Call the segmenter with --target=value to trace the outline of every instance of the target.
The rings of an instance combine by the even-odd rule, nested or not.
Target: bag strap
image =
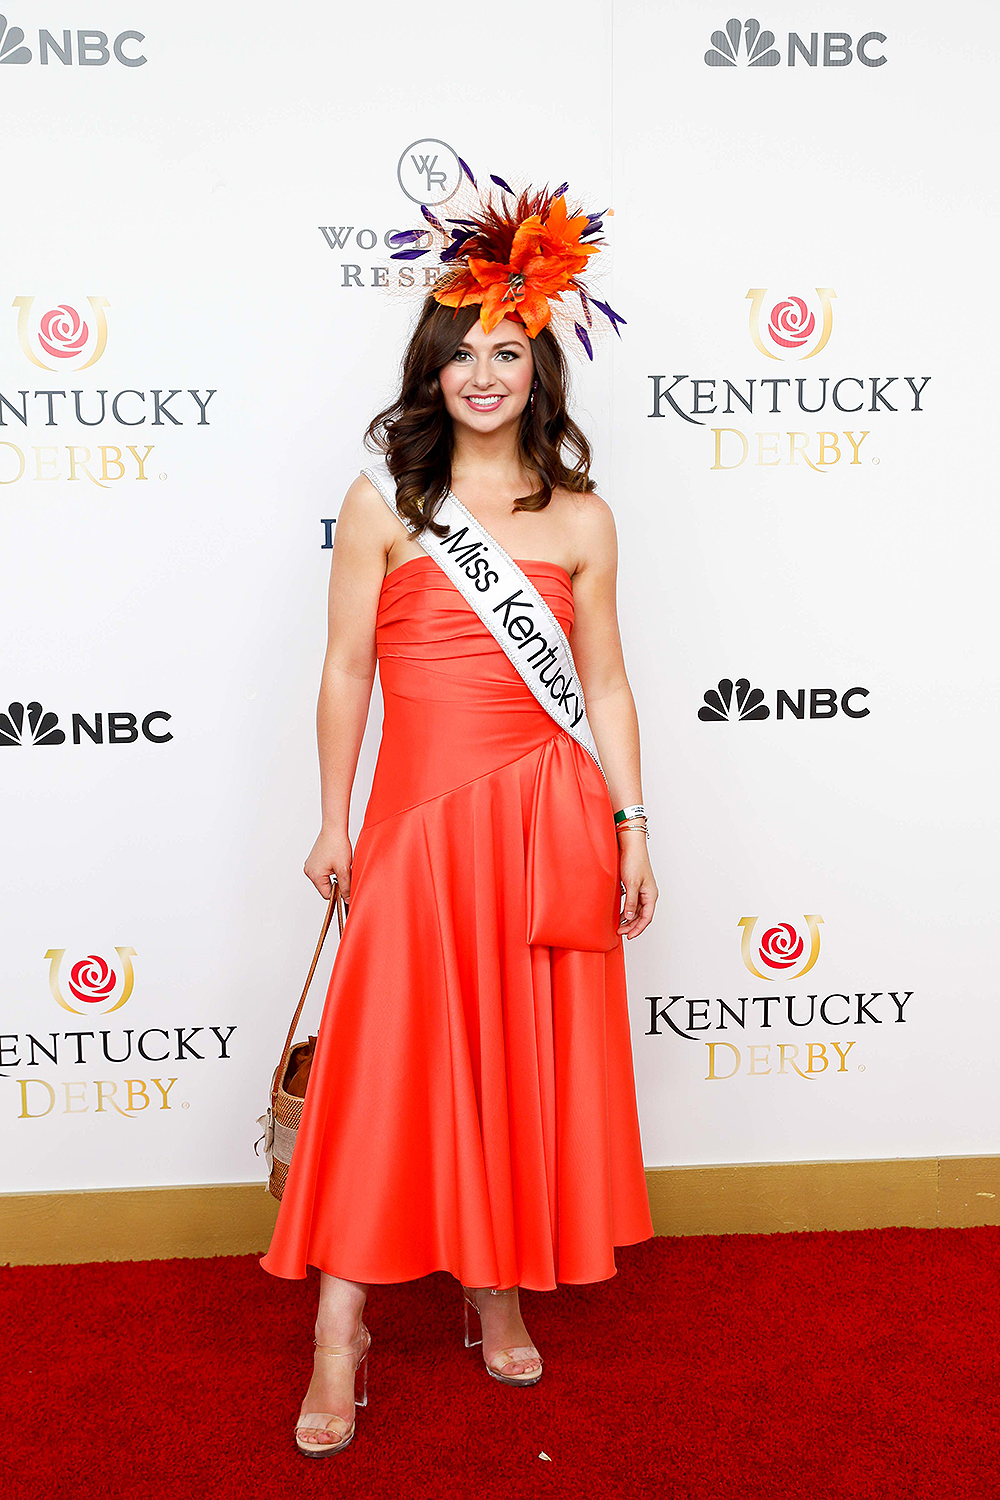
[[[447,491],[433,517],[448,527],[443,539],[425,530],[414,539],[435,559],[480,618],[545,711],[588,752],[607,782],[585,708],[584,695],[568,640],[549,605],[523,571],[456,496]],[[384,460],[362,470],[410,534],[416,529],[400,516],[396,504],[396,483]]]
[[[342,896],[338,881],[334,877],[331,894],[325,914],[319,938],[300,999],[294,1013],[279,1063],[272,1080],[271,1105],[273,1110],[292,1048],[294,1035],[300,1019],[309,988],[315,972],[329,927],[335,904],[337,909],[339,934],[343,935],[346,902]]]

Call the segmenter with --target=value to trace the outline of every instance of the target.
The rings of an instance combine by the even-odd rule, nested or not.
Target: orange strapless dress
[[[375,636],[385,714],[372,789],[354,851],[349,909],[335,957],[298,1136],[264,1269],[283,1278],[303,1278],[309,1266],[358,1281],[391,1284],[445,1269],[467,1285],[545,1289],[606,1279],[616,1274],[613,1248],[652,1236],[637,1113],[622,938],[608,952],[541,946],[526,941],[527,870],[533,854],[533,881],[546,880],[545,848],[531,848],[540,796],[549,814],[563,806],[579,815],[581,788],[599,815],[610,816],[607,789],[594,760],[543,710],[486,627],[432,557],[422,555],[394,568],[383,581]],[[518,560],[569,636],[574,619],[570,576],[556,564]],[[574,903],[573,870],[551,869],[555,897]]]

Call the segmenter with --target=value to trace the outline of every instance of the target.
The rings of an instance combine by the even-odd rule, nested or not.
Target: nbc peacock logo
[[[115,36],[97,29],[58,29],[54,32],[40,27],[37,33],[37,53],[35,57],[26,42],[24,30],[18,25],[8,26],[6,15],[0,15],[0,64],[26,65],[35,61],[51,70],[54,65],[99,67],[108,65],[113,59],[125,67],[141,67],[148,60],[132,46],[145,40],[144,34],[135,30],[123,30]],[[133,50],[126,51],[126,43]]]
[[[752,67],[774,67],[780,63],[780,54],[774,46],[775,36],[773,31],[762,29],[758,20],[751,18],[742,23],[736,18],[731,18],[726,24],[725,29],[714,31],[711,36],[712,45],[703,57],[707,65],[714,67],[735,67],[741,62]]]
[[[705,691],[703,705],[698,712],[698,718],[703,722],[731,722],[764,720],[770,717],[770,709],[764,702],[764,694],[761,689],[752,687],[747,677],[735,680],[721,679],[716,687]]]
[[[31,60],[31,51],[24,43],[24,31],[18,26],[8,26],[6,16],[0,15],[0,64],[28,64]]]
[[[873,29],[854,39],[845,31],[812,32],[802,35],[792,31],[781,41],[789,68],[843,68],[857,61],[868,68],[880,68],[887,60],[885,54],[875,49],[875,44],[885,44],[887,36]],[[728,20],[724,28],[711,33],[711,45],[704,55],[704,62],[712,68],[736,68],[741,66],[770,69],[782,62],[782,52],[776,44],[775,32],[761,27],[758,19],[750,18],[742,22],[734,16]]]
[[[738,924],[741,931],[741,958],[747,970],[758,979],[767,980],[777,977],[797,979],[809,972],[815,965],[820,953],[820,928],[824,919],[817,914],[805,914],[802,918],[805,928],[804,933],[796,923],[785,921],[767,927],[757,941],[754,935],[759,917],[742,917]]]
[[[118,958],[118,965],[99,954],[85,954],[70,964],[66,973],[62,973],[66,949],[56,948],[47,951],[44,958],[49,965],[49,986],[54,999],[65,1010],[77,1015],[104,1015],[120,1009],[130,998],[134,985],[132,958],[136,956],[136,949],[126,946],[116,946],[114,951]]]
[[[0,712],[0,746],[18,746],[25,745],[50,746],[65,744],[66,736],[64,730],[58,727],[58,715],[53,711],[44,709],[37,700],[25,704],[18,702],[9,703],[7,712]]]

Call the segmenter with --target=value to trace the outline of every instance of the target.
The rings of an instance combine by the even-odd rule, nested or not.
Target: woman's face
[[[506,318],[488,335],[477,318],[453,358],[440,369],[439,377],[446,408],[454,423],[481,434],[493,433],[509,424],[516,424],[529,398],[534,378],[534,364],[530,341],[521,323]]]

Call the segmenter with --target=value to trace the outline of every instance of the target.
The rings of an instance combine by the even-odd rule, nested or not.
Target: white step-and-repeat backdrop
[[[661,900],[654,927],[627,950],[640,1110],[648,1165],[995,1153],[997,826],[995,361],[996,144],[989,9],[885,1],[830,7],[770,2],[757,19],[689,0],[473,7],[448,19],[393,0],[375,10],[301,4],[277,17],[263,6],[29,3],[0,18],[6,221],[0,280],[0,483],[4,640],[0,710],[5,884],[0,1079],[7,1190],[240,1181],[262,1176],[254,1124],[323,911],[300,869],[319,826],[314,720],[333,529],[342,495],[363,461],[361,431],[392,390],[424,270],[390,260],[386,237],[450,194],[458,154],[480,172],[568,182],[595,208],[611,203],[608,296],[628,325],[575,364],[576,409],[596,448],[595,478],[619,520],[621,625],[643,733],[643,781]],[[353,800],[356,834],[370,785],[381,717],[377,685]],[[317,1015],[333,953],[313,983]]]

